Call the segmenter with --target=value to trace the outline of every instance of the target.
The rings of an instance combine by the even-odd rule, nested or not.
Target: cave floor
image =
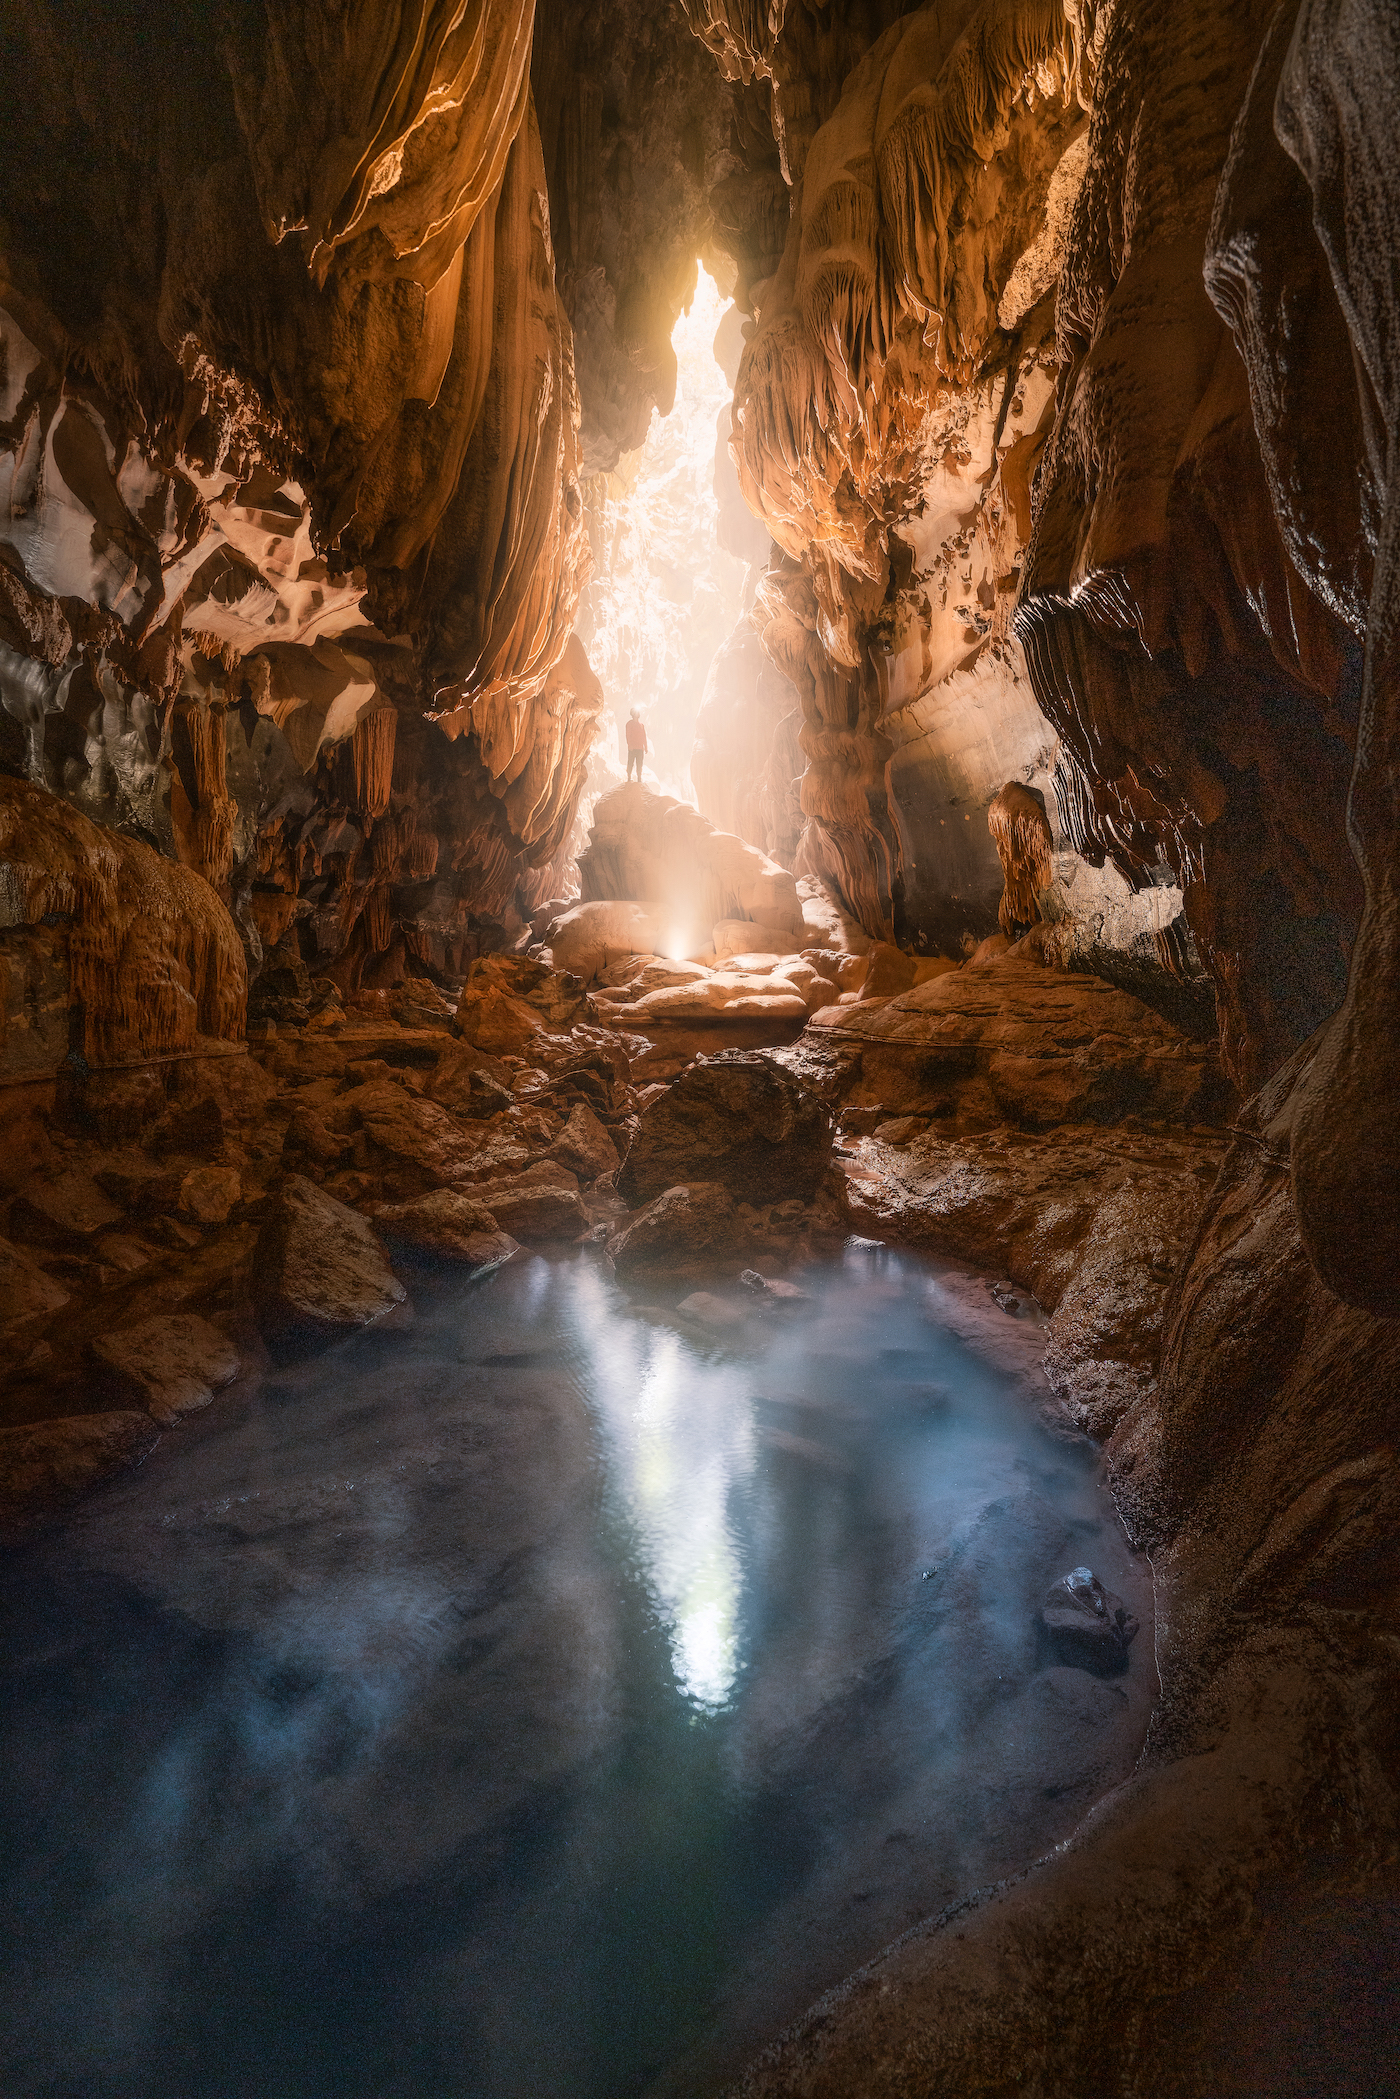
[[[797,1274],[810,1299],[746,1314],[732,1263],[712,1285],[736,1321],[708,1331],[674,1309],[692,1283],[626,1298],[596,1251],[522,1257],[476,1284],[415,1272],[413,1325],[354,1338],[313,1362],[251,1376],[4,1566],[4,1749],[13,1780],[5,1829],[9,2094],[169,2095],[472,2094],[475,2099],[712,2091],[787,2020],[915,1921],[1032,1862],[1136,1762],[1156,1690],[1148,1567],[1129,1551],[1086,1442],[1044,1426],[1016,1369],[1045,1339],[1031,1308],[1007,1309],[957,1266],[859,1245]],[[1050,1581],[1086,1560],[1144,1622],[1121,1678],[1066,1667],[1038,1646],[1034,1615]]]

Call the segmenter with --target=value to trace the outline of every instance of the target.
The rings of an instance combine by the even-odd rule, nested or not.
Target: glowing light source
[[[581,606],[580,629],[620,730],[632,705],[640,706],[651,746],[647,767],[657,785],[679,798],[694,799],[687,768],[709,663],[737,623],[743,608],[746,565],[718,546],[714,459],[720,417],[727,435],[732,390],[712,351],[716,331],[729,303],[703,267],[691,307],[677,319],[672,338],[678,366],[675,406],[665,419],[654,411],[646,445],[587,486],[595,571]]]

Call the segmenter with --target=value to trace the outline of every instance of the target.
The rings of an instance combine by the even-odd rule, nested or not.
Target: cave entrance
[[[601,731],[602,770],[621,779],[625,762],[623,726],[633,705],[639,707],[648,731],[647,784],[688,802],[696,799],[688,767],[709,665],[753,596],[749,563],[728,545],[716,491],[716,453],[721,476],[733,476],[726,449],[734,378],[742,345],[739,313],[702,264],[694,295],[677,320],[671,338],[677,361],[676,401],[668,415],[654,409],[646,442],[610,472],[591,477],[584,489],[595,570],[581,601],[577,626],[610,703]]]

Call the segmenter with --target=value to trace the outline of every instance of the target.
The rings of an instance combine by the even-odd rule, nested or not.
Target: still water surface
[[[522,1260],[477,1286],[422,1279],[410,1332],[370,1335],[223,1398],[61,1529],[0,1567],[0,1721],[7,1795],[0,1859],[4,2091],[14,2099],[601,2099],[708,2094],[813,1997],[923,1915],[1038,1856],[1133,1762],[1147,1718],[1150,1630],[1119,1683],[1055,1665],[1035,1644],[1034,1610],[1050,1579],[1086,1559],[1146,1617],[1144,1586],[1096,1482],[1093,1452],[1052,1442],[1008,1383],[948,1328],[946,1281],[919,1260],[854,1248],[802,1278],[812,1301],[713,1339],[627,1300],[595,1256]]]

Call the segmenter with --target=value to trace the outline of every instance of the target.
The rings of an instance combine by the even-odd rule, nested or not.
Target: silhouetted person
[[[649,751],[645,726],[640,717],[639,710],[634,706],[625,727],[626,741],[628,754],[627,767],[627,777],[630,782],[635,762],[637,781],[641,784],[643,760]]]

